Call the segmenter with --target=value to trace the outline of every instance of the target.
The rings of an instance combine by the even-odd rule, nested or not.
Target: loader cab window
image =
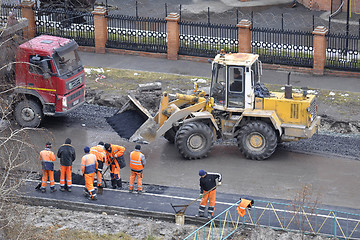
[[[47,57],[36,55],[31,55],[29,58],[29,72],[33,74],[36,74],[41,75],[45,73],[52,73],[51,66],[51,62],[49,58]]]
[[[211,87],[210,96],[214,98],[214,100],[215,104],[224,105],[225,105],[226,84],[226,67],[223,65],[216,63],[213,64],[212,77],[212,83]]]
[[[243,108],[244,106],[244,78],[245,80],[244,72],[244,68],[242,67],[236,67],[230,66],[228,69],[229,82],[228,87],[229,85],[228,96],[228,107],[235,108]]]
[[[261,63],[258,59],[251,67],[252,75],[253,73],[252,82],[252,88],[256,83],[260,82],[261,72]]]

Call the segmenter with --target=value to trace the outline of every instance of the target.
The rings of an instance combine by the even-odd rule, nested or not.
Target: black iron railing
[[[238,28],[233,25],[221,25],[206,23],[180,22],[180,43],[179,54],[195,56],[206,57],[215,57],[215,56],[219,50],[223,49],[227,52],[238,52]]]
[[[261,61],[266,63],[277,64],[291,65],[309,67],[313,67],[313,34],[310,32],[295,31],[275,29],[258,28],[254,28],[251,30],[252,38],[252,52],[258,54]]]
[[[94,20],[93,15],[89,12],[78,12],[70,11],[59,9],[60,10],[48,9],[35,9],[36,35],[47,34],[62,37],[73,39],[81,46],[95,46],[94,24]]]
[[[351,35],[341,34],[336,34],[330,33],[332,34],[327,34],[327,46],[326,59],[326,63],[325,67],[328,68],[340,70],[344,70],[355,71],[360,72],[360,37]]]
[[[167,53],[167,41],[166,22],[164,19],[154,18],[146,18],[129,16],[121,15],[107,15],[107,21],[108,39],[105,47],[111,48],[115,48],[139,51]]]
[[[0,26],[6,24],[8,16],[9,16],[10,12],[12,12],[14,16],[18,19],[22,17],[21,9],[18,4],[14,3],[2,3],[0,9]]]

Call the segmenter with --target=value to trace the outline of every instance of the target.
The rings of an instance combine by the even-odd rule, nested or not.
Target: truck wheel
[[[253,121],[255,122],[250,122],[241,128],[239,133],[237,137],[238,146],[242,154],[247,158],[255,160],[263,160],[269,158],[273,154],[276,149],[277,145],[277,135],[272,127],[268,124],[262,121]]]
[[[175,141],[176,132],[174,128],[172,128],[168,130],[164,135],[164,137],[168,142],[173,144]]]
[[[35,102],[31,100],[23,100],[16,105],[15,110],[15,118],[19,125],[23,127],[30,127],[34,128],[39,126],[43,118],[43,114],[40,105]]]
[[[207,156],[208,153],[211,149],[213,145],[213,133],[209,127],[203,123],[197,122],[192,122],[183,125],[177,132],[175,139],[175,143],[180,153],[184,158],[189,159],[199,159]]]

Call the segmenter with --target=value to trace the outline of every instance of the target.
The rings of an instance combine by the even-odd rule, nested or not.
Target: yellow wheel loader
[[[289,80],[284,92],[269,92],[260,81],[262,69],[257,54],[237,53],[231,53],[225,54],[223,49],[212,62],[212,77],[209,95],[195,87],[193,94],[189,95],[177,94],[172,96],[175,100],[169,101],[169,93],[163,92],[159,110],[154,117],[133,97],[129,95],[130,101],[123,108],[118,115],[120,120],[122,114],[136,114],[132,121],[121,123],[122,129],[117,130],[120,136],[127,138],[131,141],[142,142],[150,142],[155,140],[163,135],[169,142],[174,143],[182,156],[187,159],[196,159],[206,157],[216,140],[236,139],[241,152],[246,158],[260,160],[268,159],[275,151],[278,143],[284,141],[293,141],[312,137],[317,130],[321,120],[317,115],[317,108],[315,95],[307,94],[306,90],[300,93],[293,93]]]

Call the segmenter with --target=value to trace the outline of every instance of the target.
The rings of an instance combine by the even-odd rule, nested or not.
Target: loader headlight
[[[310,107],[307,107],[306,110],[309,114],[310,111]]]
[[[62,105],[63,107],[67,107],[67,99],[65,96],[62,100]]]

